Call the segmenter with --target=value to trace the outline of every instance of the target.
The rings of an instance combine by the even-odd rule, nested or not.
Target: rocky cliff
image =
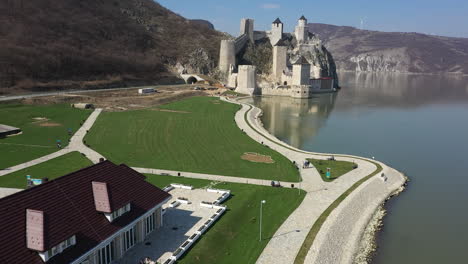
[[[313,23],[309,25],[309,31],[318,35],[325,45],[332,53],[336,61],[337,69],[342,70],[364,72],[392,72],[415,73],[459,73],[468,74],[468,38],[454,38],[428,35],[416,33],[382,32],[356,29],[352,27],[337,26]]]
[[[339,85],[335,62],[332,55],[322,43],[320,39],[317,35],[310,33],[308,42],[300,45],[298,45],[294,35],[286,33],[284,34],[282,42],[288,47],[288,66],[292,68],[292,64],[301,56],[304,56],[311,65],[311,78],[328,77],[333,77],[335,80],[335,87]],[[252,44],[248,44],[246,48],[239,54],[237,59],[240,64],[251,65],[255,65],[259,74],[268,80],[272,70],[273,48],[265,33],[265,37],[258,40]]]
[[[151,0],[62,0],[58,1],[48,0],[25,1],[21,0],[6,0],[0,2],[0,93],[9,93],[21,90],[26,92],[56,89],[121,86],[126,85],[151,84],[177,81],[172,71],[178,64],[193,72],[206,73],[214,67],[218,57],[220,40],[225,36],[221,33],[216,31],[206,22],[189,20],[174,13]]]

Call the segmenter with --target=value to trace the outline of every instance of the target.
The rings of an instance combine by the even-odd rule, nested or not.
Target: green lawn
[[[91,112],[90,110],[84,110],[74,109],[67,105],[32,105],[10,104],[0,104],[0,124],[4,124],[20,128],[24,132],[20,135],[0,139],[0,169],[16,165],[51,153],[57,151],[56,142],[57,139],[61,140],[63,146],[68,145],[68,141],[70,137],[67,130],[71,128],[74,133],[80,126],[80,122],[88,117]],[[56,126],[40,126],[45,122],[38,122],[32,119],[36,117],[44,117],[48,119],[47,123],[55,123]]]
[[[305,192],[298,193],[297,189],[276,188],[264,186],[230,183],[220,183],[215,187],[232,190],[232,197],[224,203],[229,207],[227,211],[220,219],[189,251],[178,263],[255,263],[269,240],[280,226],[302,201],[305,196]],[[211,182],[206,180],[202,180],[171,176],[165,176],[147,175],[147,180],[161,188],[171,183],[179,183],[192,185],[197,188],[208,186]],[[261,200],[266,200],[263,211],[262,236],[263,240],[259,243],[259,210]]]
[[[298,171],[288,159],[276,152],[256,142],[241,131],[232,119],[240,106],[220,101],[218,98],[206,97],[194,97],[166,105],[158,108],[178,112],[158,111],[150,109],[122,112],[103,112],[85,139],[91,147],[115,163],[125,163],[131,166],[163,169],[262,179],[286,181],[299,181]],[[250,161],[242,160],[241,156],[246,152],[252,152],[273,157],[274,163],[255,163]]]
[[[349,171],[353,170],[354,163],[345,161],[340,161],[312,159],[308,159],[317,170],[320,174],[323,180],[323,181],[330,182],[344,174],[348,173]],[[331,176],[330,178],[327,178],[326,175],[327,168],[330,168]]]
[[[0,177],[0,187],[14,188],[18,188],[22,189],[26,188],[26,175],[31,175],[32,179],[33,178],[41,179],[46,177],[51,180],[75,171],[88,166],[92,165],[92,162],[78,152],[71,152],[71,153],[64,155],[40,164],[18,171]]]
[[[231,95],[234,96],[239,96],[239,97],[243,96],[247,96],[247,94],[244,94],[240,93],[230,90],[227,90],[221,94],[227,96]]]

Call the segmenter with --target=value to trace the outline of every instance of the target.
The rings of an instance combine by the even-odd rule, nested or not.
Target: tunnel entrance
[[[198,80],[194,77],[192,76],[188,78],[187,81],[188,84],[194,84],[198,82]]]

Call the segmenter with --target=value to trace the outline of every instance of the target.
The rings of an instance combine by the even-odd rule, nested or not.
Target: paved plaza
[[[204,189],[199,189],[189,190],[176,188],[168,192],[174,197],[162,207],[166,210],[163,219],[163,226],[159,229],[155,230],[153,234],[148,237],[143,243],[137,245],[132,249],[126,253],[125,257],[118,263],[125,264],[133,264],[138,263],[144,256],[162,263],[167,260],[178,247],[187,239],[215,213],[217,209],[208,208],[199,206],[201,201],[214,201],[221,195],[217,193],[208,192]],[[178,207],[172,208],[167,207],[180,196],[186,198],[192,203],[188,204],[180,204]]]

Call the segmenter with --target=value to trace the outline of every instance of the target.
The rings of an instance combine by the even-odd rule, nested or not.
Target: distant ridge
[[[308,29],[319,36],[323,43],[333,55],[338,69],[350,71],[383,72],[428,73],[457,73],[468,74],[468,38],[460,38],[435,36],[417,33],[383,32],[366,30],[361,30],[353,27],[345,26],[338,26],[325,24],[311,23]]]

